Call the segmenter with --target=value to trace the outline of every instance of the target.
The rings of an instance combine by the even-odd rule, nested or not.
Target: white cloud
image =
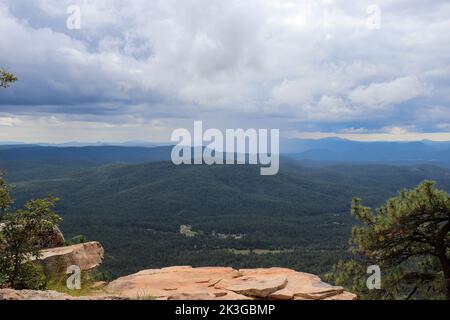
[[[0,117],[0,126],[6,126],[10,127],[12,126],[19,125],[23,122],[20,119],[12,117]]]
[[[97,117],[79,119],[63,116],[43,115],[41,116],[22,116],[0,117],[0,141],[23,141],[33,143],[46,142],[61,143],[69,141],[73,141],[76,136],[76,141],[89,142],[124,142],[134,140],[161,142],[167,143],[170,140],[166,137],[171,131],[181,125],[175,121],[146,120],[133,117],[128,117],[126,124],[121,123],[123,119],[118,123],[114,123],[114,119],[109,119],[109,121],[105,121]]]
[[[9,115],[26,114],[36,116],[53,113],[69,118],[82,115],[103,115],[105,122],[112,121],[133,122],[128,115],[148,121],[156,119],[226,119],[231,127],[244,117],[250,126],[264,125],[272,121],[283,129],[306,124],[327,130],[330,123],[336,124],[334,131],[347,127],[362,128],[369,122],[379,127],[401,127],[405,122],[417,120],[437,126],[439,120],[425,119],[426,106],[449,106],[450,60],[450,5],[444,1],[437,1],[425,7],[422,1],[390,0],[381,2],[382,24],[380,30],[368,30],[366,26],[368,0],[349,5],[348,1],[239,0],[129,0],[76,0],[4,0],[0,6],[0,32],[12,36],[0,37],[0,63],[18,74],[20,81],[0,98],[0,111]],[[81,6],[82,29],[71,31],[66,29],[67,7],[73,4]],[[408,102],[409,112],[395,113]]]
[[[377,83],[373,83],[367,86],[360,86],[350,92],[349,97],[351,101],[355,104],[372,108],[382,108],[396,105],[427,94],[429,91],[426,86],[415,77],[403,77],[387,82]]]

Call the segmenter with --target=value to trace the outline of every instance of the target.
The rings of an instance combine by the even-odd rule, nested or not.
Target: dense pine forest
[[[283,157],[279,174],[275,176],[260,176],[258,166],[175,166],[169,161],[164,161],[168,148],[144,148],[146,153],[135,152],[139,157],[133,157],[133,149],[105,147],[71,148],[17,147],[0,149],[0,167],[8,172],[7,181],[14,184],[15,205],[20,206],[27,199],[53,194],[61,199],[57,207],[58,213],[63,217],[62,230],[68,238],[84,235],[87,239],[101,241],[108,253],[102,269],[110,276],[115,277],[147,268],[155,268],[173,265],[253,267],[283,266],[323,275],[339,260],[346,257],[350,230],[356,222],[350,214],[350,205],[353,197],[362,197],[367,205],[378,206],[403,188],[411,188],[426,179],[436,180],[440,188],[450,191],[450,171],[439,167],[428,165],[397,166],[377,164],[349,164],[307,165],[293,158]]]

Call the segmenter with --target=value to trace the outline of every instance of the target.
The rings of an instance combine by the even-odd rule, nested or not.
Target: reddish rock
[[[249,297],[262,298],[267,298],[271,294],[279,290],[284,288],[287,284],[287,280],[285,276],[245,276],[230,280],[226,280],[222,281],[215,285],[215,288],[219,289],[223,289],[234,292],[238,294],[244,295]]]
[[[150,298],[168,300],[241,300],[256,299],[299,300],[312,300],[327,299],[342,300],[346,299],[353,300],[357,296],[346,292],[340,287],[332,286],[322,282],[319,277],[311,274],[297,272],[290,269],[280,268],[258,269],[243,269],[238,271],[231,268],[193,268],[188,266],[145,270],[132,275],[120,278],[112,282],[105,287],[105,291],[109,294],[134,299]]]
[[[79,299],[86,300],[147,299],[170,300],[241,300],[264,299],[289,300],[356,300],[356,295],[345,291],[340,287],[332,286],[322,282],[317,276],[288,269],[280,268],[258,269],[249,269],[237,270],[230,268],[213,267],[209,268],[194,268],[186,266],[144,270],[134,274],[120,278],[108,284],[104,287],[92,293],[87,297],[79,297],[75,298],[67,295],[51,291],[35,291],[25,290],[19,291],[8,289],[0,290],[0,299],[27,300],[66,300]],[[71,248],[67,253],[60,252],[59,256],[55,252],[47,257],[64,256],[84,251],[77,247],[78,249]],[[72,261],[63,259],[64,263]],[[97,288],[102,287],[103,283],[99,284]],[[77,258],[79,259],[84,255],[82,254]]]
[[[158,298],[169,298],[174,299],[183,296],[195,296],[207,294],[208,299],[213,299],[219,296],[226,299],[226,295],[237,297],[234,293],[218,290],[214,288],[214,284],[225,279],[231,279],[240,275],[238,272],[231,268],[221,268],[217,267],[207,268],[195,268],[183,266],[184,267],[175,267],[145,270],[132,275],[120,278],[112,282],[105,288],[106,292],[126,297],[133,298],[149,297]]]
[[[286,286],[280,290],[269,295],[269,298],[274,299],[288,299],[291,295],[291,299],[321,300],[330,297],[336,296],[342,294],[344,291],[342,287],[330,285],[321,281],[321,279],[317,276],[312,274],[297,272],[293,270],[284,268],[270,268],[266,269],[243,269],[238,271],[245,276],[273,277],[276,276],[285,276],[287,280]]]
[[[56,273],[66,273],[68,267],[72,265],[78,266],[82,270],[90,270],[101,264],[104,256],[104,250],[99,242],[89,242],[70,246],[41,250],[41,254],[38,261],[43,267],[46,274],[49,275],[53,275]]]
[[[270,294],[269,297],[270,299],[277,300],[290,300],[294,298],[294,293],[290,290],[284,288],[282,289],[277,291]]]

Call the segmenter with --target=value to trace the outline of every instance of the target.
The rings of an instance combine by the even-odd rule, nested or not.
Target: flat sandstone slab
[[[237,270],[230,268],[213,267],[205,268],[193,268],[188,266],[146,270],[120,278],[108,284],[105,288],[107,294],[133,299],[141,299],[148,298],[170,300],[233,300],[263,299],[286,300],[356,300],[356,295],[344,291],[342,287],[334,286],[325,283],[317,276],[311,274],[298,272],[287,268],[247,269]]]

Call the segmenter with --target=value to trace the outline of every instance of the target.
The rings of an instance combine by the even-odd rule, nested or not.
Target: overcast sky
[[[324,0],[320,1],[280,0],[195,0],[1,0],[0,5],[0,65],[17,74],[20,80],[9,89],[0,91],[0,140],[36,142],[149,140],[168,141],[173,128],[193,126],[193,120],[203,120],[207,128],[280,128],[282,136],[315,138],[333,136],[362,140],[417,140],[421,139],[450,140],[450,2],[437,0],[353,1]],[[68,9],[72,5],[80,6],[81,28],[72,30],[67,27]],[[380,24],[376,24],[378,7],[380,11]]]

